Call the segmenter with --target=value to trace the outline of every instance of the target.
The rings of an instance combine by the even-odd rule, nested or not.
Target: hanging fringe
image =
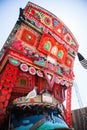
[[[77,56],[78,54],[78,58],[82,66],[86,69],[87,69],[87,60],[78,52]]]

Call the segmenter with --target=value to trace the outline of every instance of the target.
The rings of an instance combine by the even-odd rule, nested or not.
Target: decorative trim
[[[67,42],[66,43],[71,45],[74,49],[74,50],[78,50],[78,44],[76,40],[70,31],[66,25],[65,27],[65,25],[61,20],[51,13],[43,8],[41,8],[41,7],[30,2],[29,2],[25,9],[23,13],[25,18],[28,20],[30,20],[31,24],[34,24],[32,25],[37,26],[36,23],[37,22],[38,22],[43,25],[50,30],[63,39],[63,41]],[[67,39],[71,39],[67,41],[66,37],[68,36],[69,38]],[[43,27],[41,27],[42,29],[43,31]]]
[[[37,70],[37,74],[39,77],[43,77],[43,72],[41,70]]]
[[[20,69],[24,72],[27,72],[28,70],[28,65],[23,63],[20,65]]]
[[[45,69],[44,71],[45,77],[50,87],[52,88],[54,84],[55,78],[55,74],[54,74],[49,71]]]
[[[13,65],[18,66],[20,65],[20,62],[18,60],[11,58],[9,58],[9,62]]]
[[[33,67],[29,67],[29,73],[33,75],[37,74],[36,73],[36,69]]]

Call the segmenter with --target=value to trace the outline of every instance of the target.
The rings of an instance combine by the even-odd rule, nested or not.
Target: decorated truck
[[[60,19],[50,12],[43,8],[35,4],[29,2],[24,9],[20,8],[20,12],[19,17],[17,21],[0,52],[0,122],[1,130],[44,130],[52,130],[56,129],[61,130],[67,130],[72,129],[71,113],[71,95],[74,77],[73,69],[75,58],[77,54],[78,50],[78,44],[76,40],[73,35],[68,28]]]

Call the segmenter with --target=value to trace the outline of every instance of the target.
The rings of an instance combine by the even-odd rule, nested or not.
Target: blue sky
[[[31,0],[31,2],[35,3],[43,7],[51,12],[61,19],[68,27],[74,35],[78,42],[79,46],[79,51],[87,60],[87,37],[86,39],[87,35],[87,0]],[[0,49],[1,49],[6,40],[9,35],[11,31],[14,26],[14,25],[18,18],[19,14],[19,9],[20,7],[24,8],[26,5],[28,1],[29,0],[0,0]],[[87,85],[86,81],[87,77],[87,70],[84,69],[80,64],[77,57],[76,56],[74,67],[75,80],[76,80],[79,90],[83,104],[84,107],[87,106]],[[73,87],[72,104],[72,109],[80,108],[79,107],[79,106],[74,88]]]

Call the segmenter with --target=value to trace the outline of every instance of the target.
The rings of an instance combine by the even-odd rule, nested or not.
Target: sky
[[[43,7],[54,14],[65,23],[66,26],[68,27],[75,37],[79,45],[79,50],[78,50],[87,60],[87,42],[86,44],[87,38],[87,0],[29,0],[32,2],[38,5]],[[25,7],[28,2],[28,0],[0,0],[0,50],[8,37],[16,22],[18,18],[19,14],[19,8],[25,8]],[[81,96],[79,96],[83,104],[82,107],[87,107],[87,82],[86,84],[87,76],[87,70],[82,67],[78,60],[78,59],[77,55],[75,59],[74,68],[75,80],[76,84],[73,85],[72,98],[72,109],[77,109],[81,107],[79,104],[80,104],[76,95],[78,94],[75,90],[75,85],[78,86],[78,91],[80,95]]]

